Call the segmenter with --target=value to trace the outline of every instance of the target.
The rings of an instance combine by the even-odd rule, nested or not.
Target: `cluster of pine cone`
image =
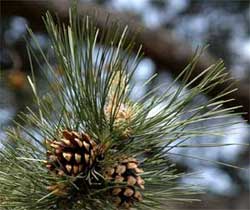
[[[77,177],[79,175],[83,175],[96,165],[96,161],[97,157],[104,154],[100,154],[100,146],[85,133],[81,133],[67,130],[63,130],[59,135],[59,139],[49,140],[46,141],[47,147],[47,157],[46,166],[49,171],[59,176],[65,176],[65,175]],[[144,189],[144,181],[140,175],[144,171],[139,168],[139,163],[135,158],[129,157],[119,158],[112,166],[102,169],[104,180],[112,183],[113,188],[109,193],[113,198],[114,204],[119,208],[123,208],[128,209],[133,206],[134,203],[142,201],[142,195],[139,189]],[[65,186],[56,184],[54,185],[48,186],[48,190],[52,191],[59,196],[64,196],[67,194]]]

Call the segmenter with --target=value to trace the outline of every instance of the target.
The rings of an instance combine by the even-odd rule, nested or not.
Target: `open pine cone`
[[[46,166],[49,170],[54,172],[59,175],[68,175],[75,176],[81,173],[83,173],[90,169],[95,161],[96,155],[96,149],[97,145],[94,140],[91,139],[88,135],[84,133],[80,133],[73,131],[64,130],[61,132],[61,136],[59,140],[47,140],[46,142],[48,146],[47,157],[47,162]]]
[[[138,167],[139,163],[138,162],[135,158],[125,158],[113,166],[115,167],[108,167],[104,172],[104,179],[112,181],[118,184],[112,189],[111,194],[114,198],[114,203],[118,208],[122,208],[129,209],[132,207],[134,202],[142,201],[142,195],[138,189],[135,187],[138,187],[142,189],[144,189],[144,181],[139,174],[143,173],[143,170]],[[123,183],[127,183],[126,184],[125,186],[120,186],[118,185]]]

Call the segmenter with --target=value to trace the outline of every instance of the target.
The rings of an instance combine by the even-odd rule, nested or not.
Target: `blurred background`
[[[176,75],[185,67],[197,46],[210,45],[198,64],[195,73],[200,73],[207,66],[219,58],[223,59],[228,70],[233,77],[238,80],[235,86],[239,89],[236,94],[229,96],[236,99],[229,105],[243,105],[240,111],[249,112],[250,88],[250,1],[246,0],[91,0],[82,0],[79,6],[82,16],[94,10],[98,15],[97,22],[101,29],[109,28],[103,21],[108,12],[112,19],[121,21],[121,25],[129,25],[132,32],[141,31],[136,41],[138,45],[142,43],[145,56],[139,66],[135,78],[136,84],[133,97],[136,98],[144,94],[148,90],[142,89],[142,84],[149,77],[156,72],[160,75],[155,85],[171,82]],[[29,63],[24,38],[27,34],[26,26],[28,25],[34,32],[41,46],[45,51],[49,49],[49,41],[42,25],[41,17],[47,9],[56,13],[60,19],[66,19],[69,2],[65,0],[21,0],[17,1],[1,0],[1,11],[0,34],[1,39],[0,54],[0,139],[4,138],[3,128],[13,125],[11,120],[16,120],[18,112],[25,111],[25,106],[32,106],[31,93],[26,77],[30,72]],[[180,180],[180,184],[185,183],[199,184],[204,187],[207,193],[201,196],[202,202],[176,207],[176,209],[224,209],[245,210],[250,209],[250,198],[249,194],[250,186],[250,152],[249,147],[231,146],[230,147],[208,148],[178,148],[175,152],[189,156],[193,155],[214,161],[220,161],[246,168],[246,170],[238,170],[194,158],[172,157],[177,163],[180,171],[197,172],[200,178],[191,179],[191,177]],[[211,137],[192,139],[193,143],[205,142],[232,143],[250,143],[250,131],[248,125],[250,114],[246,113],[239,117],[231,118],[241,122],[234,126],[229,126],[224,129],[228,134],[224,137]],[[41,89],[45,89],[41,69],[35,66],[36,75]],[[209,95],[200,97],[195,103],[206,100]],[[226,87],[221,86],[218,90]]]

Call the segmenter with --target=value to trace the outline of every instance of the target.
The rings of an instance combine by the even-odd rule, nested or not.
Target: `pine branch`
[[[79,15],[84,17],[98,13],[97,17],[94,18],[100,30],[109,30],[109,24],[104,21],[108,15],[110,18],[110,23],[118,21],[122,27],[129,26],[129,36],[133,36],[135,33],[139,33],[134,42],[138,45],[142,44],[145,55],[153,60],[157,65],[169,70],[175,76],[177,76],[189,61],[191,56],[193,53],[190,46],[170,35],[171,33],[165,29],[150,30],[146,28],[140,23],[132,18],[130,18],[126,15],[109,11],[97,5],[93,4],[79,3]],[[54,0],[34,1],[20,0],[16,2],[12,0],[13,1],[1,1],[2,13],[3,16],[14,15],[22,16],[28,19],[31,25],[31,28],[36,31],[44,31],[45,28],[42,22],[41,16],[48,10],[54,11],[60,18],[62,20],[66,22],[68,21],[68,14],[69,2],[60,0],[58,2]],[[223,96],[224,100],[233,99],[230,103],[225,103],[224,107],[239,106],[243,106],[239,109],[242,113],[242,117],[249,122],[249,102],[250,98],[249,91],[249,86],[246,84],[242,84],[234,79],[223,83],[219,83],[216,89],[221,91],[223,90],[233,83],[234,88],[239,90],[232,92],[227,95]],[[206,68],[217,60],[207,53],[204,53],[202,57],[199,60],[189,80],[191,80],[202,72]],[[214,90],[206,94],[212,98],[216,97],[218,91]],[[137,31],[141,28],[140,32]]]
[[[16,128],[7,130],[8,139],[3,141],[4,147],[0,152],[0,207],[7,209],[89,209],[162,209],[162,205],[166,202],[196,201],[195,194],[201,191],[193,186],[179,186],[177,181],[187,174],[177,173],[174,165],[167,158],[173,148],[182,147],[184,142],[186,147],[190,138],[208,135],[222,135],[217,129],[226,125],[215,119],[226,119],[237,114],[233,111],[239,107],[223,108],[230,100],[224,100],[223,96],[230,94],[234,90],[229,87],[219,93],[214,98],[193,107],[189,107],[194,98],[214,90],[219,85],[229,79],[222,61],[217,62],[192,79],[189,78],[195,68],[203,50],[198,50],[184,70],[168,88],[164,94],[158,96],[156,88],[137,101],[131,100],[131,92],[133,88],[131,82],[141,57],[141,47],[135,52],[133,39],[127,36],[128,28],[119,28],[116,22],[106,31],[102,31],[94,24],[93,17],[79,18],[75,6],[69,12],[69,26],[62,23],[55,23],[52,16],[48,12],[44,18],[44,22],[49,35],[56,62],[51,64],[46,55],[40,47],[31,30],[29,32],[35,44],[28,44],[28,52],[31,63],[35,61],[44,69],[44,76],[48,84],[48,89],[40,90],[37,86],[34,75],[28,78],[33,92],[37,110],[28,108],[28,113],[20,113],[20,118],[23,122],[16,122]],[[207,127],[202,127],[201,123],[208,120],[214,121]],[[151,77],[144,85],[149,85],[156,77]],[[176,90],[171,87],[176,84],[180,84]],[[39,49],[40,55],[38,56],[34,48]],[[101,38],[97,44],[97,37]],[[39,57],[43,58],[43,62],[40,61]],[[45,63],[48,68],[43,68]]]

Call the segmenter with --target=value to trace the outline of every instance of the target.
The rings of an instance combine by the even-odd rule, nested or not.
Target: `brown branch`
[[[112,26],[105,23],[106,18],[109,14],[110,21],[118,21],[121,27],[129,26],[129,37],[136,33],[138,34],[135,41],[137,46],[142,45],[145,56],[150,58],[159,66],[170,71],[174,75],[178,75],[189,62],[190,59],[193,54],[192,48],[182,41],[177,39],[171,32],[165,29],[152,29],[146,28],[140,23],[124,14],[108,11],[105,9],[96,5],[86,4],[78,4],[78,10],[80,15],[84,15],[96,13],[96,22],[100,29],[106,29]],[[30,1],[21,0],[15,1],[1,0],[1,14],[4,16],[10,16],[17,15],[22,16],[28,19],[31,28],[35,31],[40,31],[44,29],[41,17],[48,10],[55,12],[62,21],[68,21],[68,15],[69,1],[65,0],[38,0]],[[232,99],[236,99],[233,101],[225,104],[225,107],[229,107],[242,105],[242,107],[239,111],[249,113],[250,91],[250,86],[246,84],[241,84],[232,80],[219,85],[218,85],[216,90],[208,94],[212,97],[215,96],[221,91],[225,89],[234,82],[233,88],[237,88],[237,91],[224,96],[223,100]],[[198,75],[206,68],[216,60],[206,53],[200,58],[194,71],[191,76],[191,79]],[[250,118],[249,114],[243,114],[242,117],[250,122]]]

